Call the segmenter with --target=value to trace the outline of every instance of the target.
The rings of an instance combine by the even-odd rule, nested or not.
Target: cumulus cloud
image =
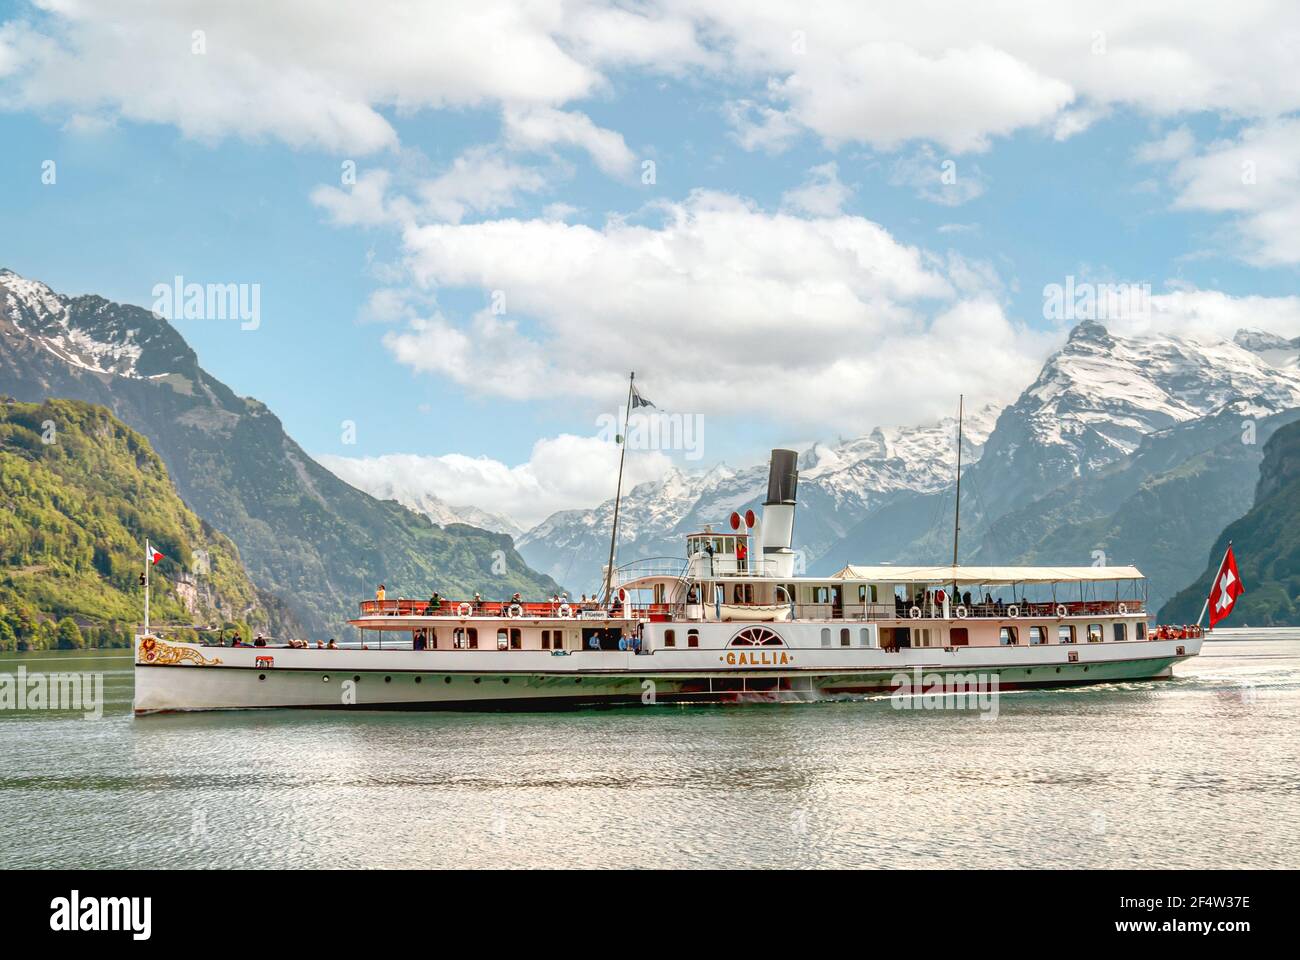
[[[926,143],[909,154],[901,155],[894,161],[890,175],[891,185],[909,187],[922,199],[945,206],[958,206],[981,195],[985,189],[985,179],[978,166],[964,159],[960,161],[951,157],[941,157]]]
[[[486,106],[515,117],[525,140],[579,145],[611,172],[626,168],[620,134],[598,128],[571,105],[609,90],[620,71],[703,76],[726,87],[738,138],[749,148],[778,149],[804,130],[832,144],[856,141],[891,150],[910,140],[930,141],[952,154],[983,150],[997,137],[1037,127],[1059,138],[1072,136],[1118,105],[1165,117],[1203,110],[1264,119],[1300,109],[1300,75],[1294,68],[1300,9],[1284,0],[1264,0],[1246,6],[1102,0],[1083,9],[1067,0],[1006,0],[994,17],[978,5],[923,0],[881,6],[830,1],[757,5],[733,0],[651,0],[633,5],[587,0],[521,5],[508,0],[466,0],[414,5],[396,0],[350,0],[304,8],[288,1],[234,5],[208,0],[65,0],[0,27],[0,94],[10,105],[173,124],[190,136],[264,138],[358,154],[396,145],[391,112]]]
[[[392,496],[399,491],[413,501],[429,495],[453,505],[471,504],[493,513],[506,515],[524,527],[532,526],[559,510],[585,508],[612,497],[618,471],[619,447],[605,439],[566,434],[536,441],[528,461],[512,466],[491,458],[451,454],[439,456],[393,454],[359,459],[323,454],[316,459],[346,482],[375,495]],[[668,457],[658,451],[644,451],[626,461],[625,487],[661,477],[669,467]]]
[[[1213,142],[1200,151],[1192,154],[1190,144],[1180,143],[1160,155],[1166,159],[1177,159],[1171,176],[1179,191],[1174,207],[1233,215],[1239,243],[1233,252],[1242,259],[1265,265],[1292,265],[1300,263],[1300,118],[1283,118],[1248,127],[1236,139]]]
[[[532,107],[527,109],[509,108],[504,113],[504,127],[506,142],[516,149],[539,150],[561,145],[573,146],[585,150],[600,169],[613,176],[628,176],[636,165],[636,159],[619,133],[597,126],[586,114],[574,111],[567,112],[543,107]]]
[[[485,310],[463,321],[436,313],[390,332],[383,342],[400,363],[453,380],[474,392],[523,400],[568,396],[601,404],[620,394],[627,369],[638,369],[662,408],[684,413],[768,415],[789,423],[824,424],[831,409],[862,409],[875,422],[909,422],[941,414],[958,391],[1012,398],[1048,348],[1046,340],[1004,315],[984,266],[899,243],[885,228],[862,217],[767,212],[738,197],[700,190],[681,203],[659,205],[661,222],[649,226],[615,218],[600,228],[541,219],[413,226],[404,231],[405,262],[413,282],[422,289],[500,289],[509,308],[503,314]]]
[[[831,216],[839,214],[843,205],[852,194],[851,189],[842,183],[838,176],[838,167],[834,161],[810,168],[808,177],[802,185],[784,193],[782,199],[782,208],[817,216]]]

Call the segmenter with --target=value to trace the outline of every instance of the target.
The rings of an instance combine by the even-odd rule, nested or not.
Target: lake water
[[[0,672],[102,671],[108,703],[101,720],[68,713],[0,711],[0,867],[468,867],[492,866],[1197,867],[1300,867],[1300,632],[1219,631],[1234,639],[1211,642],[1170,681],[1003,694],[994,720],[964,711],[898,711],[887,698],[840,703],[736,707],[633,707],[562,714],[410,714],[277,711],[130,717],[131,668],[125,653],[3,655]]]

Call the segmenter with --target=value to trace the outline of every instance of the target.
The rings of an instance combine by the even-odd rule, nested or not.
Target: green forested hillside
[[[52,400],[36,405],[5,400],[0,401],[0,649],[89,643],[124,644],[142,615],[143,591],[138,579],[143,569],[146,537],[166,557],[152,571],[152,621],[220,629],[227,624],[278,633],[297,627],[277,600],[260,593],[243,570],[237,549],[229,539],[197,518],[181,501],[162,462],[145,439],[102,408],[76,401]]]
[[[282,600],[313,635],[340,634],[358,606],[382,581],[391,595],[428,596],[437,589],[445,596],[548,596],[559,591],[558,583],[530,569],[506,536],[455,523],[444,528],[392,501],[380,501],[350,486],[312,459],[286,432],[275,414],[257,400],[240,397],[201,367],[194,352],[174,328],[145,309],[92,296],[63,297],[0,268],[0,392],[32,403],[59,396],[98,404],[145,437],[165,463],[178,491],[193,510],[233,540],[253,581]],[[117,373],[106,374],[63,359],[69,344],[90,343],[99,350],[84,361],[108,363]],[[130,363],[105,358],[136,355]]]
[[[1162,622],[1192,622],[1200,612],[1229,540],[1232,544],[1246,592],[1238,601],[1225,626],[1265,626],[1300,625],[1300,423],[1293,423],[1276,431],[1265,446],[1253,508],[1225,528],[1212,548],[1207,567],[1197,581],[1170,601],[1160,613]],[[1188,508],[1212,512],[1217,504],[1202,501]]]

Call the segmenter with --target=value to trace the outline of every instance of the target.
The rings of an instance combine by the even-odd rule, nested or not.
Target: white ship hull
[[[1104,644],[881,650],[795,649],[796,664],[780,662],[782,651],[745,650],[743,662],[728,663],[718,649],[675,650],[646,654],[617,651],[578,651],[561,657],[544,651],[453,651],[218,648],[165,642],[172,663],[136,663],[135,712],[256,708],[387,709],[543,709],[630,703],[806,701],[868,695],[889,691],[918,668],[926,675],[996,675],[1000,691],[1165,678],[1174,664],[1200,652],[1201,638]]]

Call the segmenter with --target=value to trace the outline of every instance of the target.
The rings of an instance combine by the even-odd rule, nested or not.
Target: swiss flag
[[[147,557],[152,565],[156,565],[165,556],[151,547],[147,548],[147,549]]]
[[[1211,630],[1220,621],[1227,617],[1234,607],[1237,598],[1245,592],[1241,580],[1231,544],[1230,544],[1212,586],[1208,602]]]

